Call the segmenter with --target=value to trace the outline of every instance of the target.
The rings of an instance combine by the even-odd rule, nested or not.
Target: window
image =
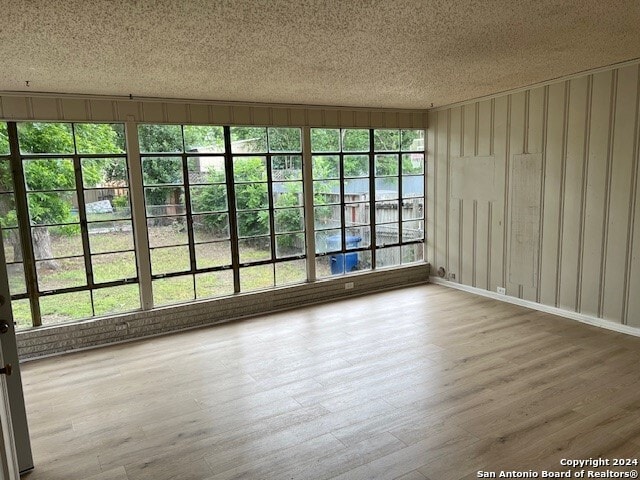
[[[302,176],[302,158],[301,129],[295,128],[230,127],[230,132],[233,166],[233,177],[238,240],[240,291],[246,291],[298,282],[306,281],[304,207]]]
[[[313,167],[314,210],[317,275],[322,277],[381,267],[391,266],[423,260],[424,226],[424,131],[418,130],[311,129],[311,144]]]
[[[375,185],[376,260],[376,267],[384,267],[419,261],[423,259],[424,226],[424,132],[420,130],[403,130],[379,129],[374,131]]]
[[[45,324],[133,310],[140,308],[136,259],[129,199],[128,169],[124,143],[124,128],[122,124],[83,124],[30,122],[16,124],[28,214],[29,231],[22,234],[28,236],[35,263],[36,285],[39,301],[40,321]]]
[[[216,126],[141,125],[138,129],[153,283],[154,303],[158,305],[249,291],[306,280],[301,143],[301,130],[296,128],[226,127]]]
[[[370,269],[372,265],[371,247],[372,243],[371,212],[370,131],[363,129],[311,129],[311,142],[313,173],[314,217],[316,252],[316,273],[319,278],[356,271]]]

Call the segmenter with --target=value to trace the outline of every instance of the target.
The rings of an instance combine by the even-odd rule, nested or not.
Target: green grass
[[[97,315],[105,315],[135,310],[140,308],[138,284],[132,284],[87,291],[43,296],[39,299],[43,325],[77,320]],[[154,305],[161,305],[233,294],[233,274],[231,270],[199,274],[160,279],[153,281]],[[132,233],[125,231],[91,234],[90,242],[92,266],[95,282],[107,282],[137,276],[134,252],[103,253],[102,252],[131,249],[133,244]],[[296,260],[277,264],[240,268],[241,291],[247,292],[280,285],[304,282],[306,278],[305,260]],[[56,260],[56,268],[38,267],[38,281],[40,291],[87,285],[83,257]],[[167,273],[183,271],[189,268],[188,247],[181,246],[153,249],[152,254],[153,273]],[[199,232],[198,239],[211,242],[197,246],[196,257],[198,268],[230,265],[229,241],[215,241]],[[149,228],[151,245],[168,245],[186,241],[184,233],[170,225]],[[64,236],[52,235],[52,246],[56,256],[79,255],[80,235]],[[12,301],[15,321],[20,329],[32,326],[28,300]],[[9,280],[12,293],[24,293],[25,289],[21,263],[9,266]],[[269,253],[262,248],[243,247],[243,261],[262,259]],[[12,252],[7,252],[8,259],[12,259]]]

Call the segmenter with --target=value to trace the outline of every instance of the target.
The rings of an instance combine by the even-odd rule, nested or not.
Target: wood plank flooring
[[[566,470],[558,465],[560,458],[640,458],[640,339],[435,285],[424,285],[140,341],[25,363],[22,368],[36,469],[27,480],[115,480],[344,479],[451,480],[476,478],[478,470]]]

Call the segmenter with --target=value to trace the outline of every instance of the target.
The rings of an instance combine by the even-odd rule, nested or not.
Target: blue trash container
[[[341,274],[344,272],[349,272],[354,270],[358,263],[358,252],[344,254],[340,253],[330,255],[331,274],[334,275]],[[327,250],[336,250],[340,249],[341,241],[341,235],[334,235],[326,238]],[[361,237],[348,235],[346,238],[346,248],[357,248],[362,239]]]

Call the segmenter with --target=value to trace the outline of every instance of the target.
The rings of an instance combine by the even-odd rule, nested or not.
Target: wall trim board
[[[362,107],[260,103],[168,98],[61,94],[41,92],[0,92],[0,119],[8,121],[63,121],[122,122],[126,121],[177,124],[206,124],[261,125],[335,127],[402,128],[427,128],[427,109],[398,109]]]
[[[571,74],[557,77],[528,85],[506,90],[449,104],[439,106],[428,109],[429,112],[434,112],[462,106],[486,100],[492,100],[504,96],[516,94],[540,87],[571,80],[577,78],[619,68],[640,64],[640,58],[636,58],[620,62],[585,70]]]
[[[159,307],[154,309],[91,319],[71,323],[45,326],[16,332],[20,362],[29,360],[133,341],[162,335],[285,311],[292,311],[298,308],[400,288],[428,283],[430,263],[420,262],[402,267],[389,268],[271,289],[248,293]],[[344,282],[354,282],[354,289],[345,289]]]
[[[508,295],[504,295],[494,292],[450,281],[438,277],[430,276],[429,283],[440,285],[504,302],[509,303],[565,318],[573,320],[590,325],[617,332],[640,337],[640,328],[631,327],[627,325],[614,323],[606,320],[577,312],[570,311],[515,297]]]

